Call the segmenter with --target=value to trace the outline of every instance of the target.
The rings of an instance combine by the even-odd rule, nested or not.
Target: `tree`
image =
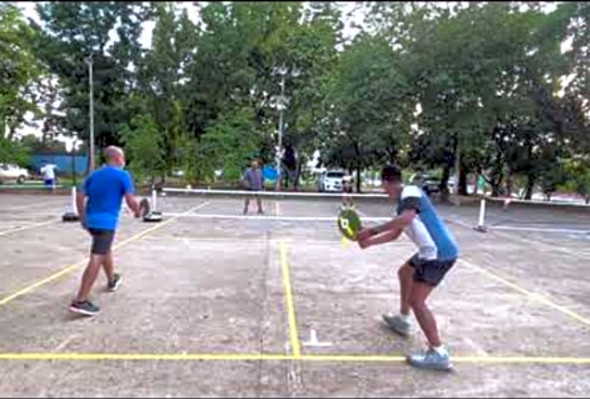
[[[254,122],[254,111],[249,108],[240,108],[222,117],[208,128],[206,132],[200,139],[198,147],[204,160],[208,166],[205,175],[212,178],[214,170],[223,170],[224,177],[232,182],[238,180],[244,168],[252,158],[256,157],[260,147],[260,137]]]
[[[121,139],[129,159],[129,168],[134,175],[138,182],[142,182],[145,177],[149,177],[152,185],[155,183],[155,177],[164,167],[164,162],[163,136],[159,130],[152,116],[140,114],[134,117],[131,122],[130,126],[124,126],[121,130]]]
[[[129,100],[133,86],[134,77],[133,66],[137,64],[142,51],[138,40],[142,30],[141,24],[147,16],[145,6],[139,3],[123,2],[99,2],[95,3],[79,2],[49,2],[36,5],[43,27],[32,23],[38,38],[35,42],[35,52],[52,74],[58,77],[63,93],[62,109],[64,113],[61,123],[63,132],[74,134],[87,143],[89,135],[89,77],[87,61],[91,55],[94,69],[94,128],[98,148],[111,144],[119,144],[118,127],[130,123],[133,116],[129,114]],[[111,34],[115,34],[116,40],[111,40]]]
[[[36,83],[42,73],[42,69],[34,54],[32,44],[36,33],[26,23],[19,8],[9,3],[2,3],[0,7],[0,133],[0,140],[13,140],[16,131],[25,121],[25,114],[29,112],[38,113],[35,92]],[[8,148],[11,144],[5,143],[4,148]]]
[[[188,127],[185,118],[188,87],[186,81],[187,70],[194,61],[194,54],[199,31],[189,18],[185,9],[178,17],[176,8],[174,3],[154,3],[151,10],[155,20],[155,24],[152,40],[152,47],[139,62],[138,69],[138,89],[148,101],[146,108],[138,112],[146,112],[155,116],[155,122],[162,134],[165,168],[162,169],[164,180],[166,174],[176,167],[175,149],[179,146],[181,137],[186,136]]]
[[[363,168],[387,162],[396,162],[400,151],[408,141],[412,114],[415,103],[413,89],[401,54],[394,52],[384,38],[364,34],[356,38],[350,46],[345,47],[338,64],[326,101],[328,112],[327,116],[332,121],[325,126],[324,144],[324,160],[327,164],[343,167],[357,172],[357,190],[360,191],[360,173]]]

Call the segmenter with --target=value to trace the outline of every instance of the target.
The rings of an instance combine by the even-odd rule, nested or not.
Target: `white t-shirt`
[[[57,166],[53,164],[47,164],[40,169],[41,173],[43,173],[44,179],[45,180],[51,180],[55,179],[55,169],[57,169]]]
[[[420,214],[417,214],[409,225],[404,228],[405,233],[416,246],[418,249],[418,254],[420,258],[428,260],[433,260],[437,258],[437,247],[433,239],[423,221]],[[423,194],[420,189],[414,186],[405,186],[402,191],[400,201],[402,202],[407,199],[411,198],[417,200],[421,198]]]

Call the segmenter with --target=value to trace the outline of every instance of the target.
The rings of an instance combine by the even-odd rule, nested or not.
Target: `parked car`
[[[321,192],[342,192],[343,188],[343,181],[347,175],[344,171],[333,170],[329,170],[319,175],[318,190]]]
[[[437,178],[432,176],[426,175],[423,179],[421,183],[421,187],[424,192],[428,195],[431,196],[429,195],[440,193],[440,179]]]
[[[0,166],[0,183],[4,183],[10,181],[15,181],[20,184],[22,184],[29,178],[29,174],[27,170],[16,165],[12,164],[5,164],[1,163]]]

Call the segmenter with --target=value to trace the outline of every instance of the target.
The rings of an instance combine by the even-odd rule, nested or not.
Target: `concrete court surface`
[[[334,223],[272,219],[277,216],[335,216],[338,202],[265,201],[266,216],[242,220],[240,199],[169,197],[160,201],[163,211],[176,214],[159,224],[144,224],[123,213],[116,243],[116,261],[125,279],[120,291],[106,294],[102,275],[92,293],[103,312],[94,318],[74,317],[66,309],[78,286],[90,239],[77,225],[58,221],[69,202],[65,196],[0,195],[0,327],[0,396],[293,396],[300,397],[323,396],[466,396],[554,396],[581,397],[590,395],[590,302],[588,298],[590,253],[585,235],[495,230],[482,235],[469,228],[477,218],[477,207],[439,207],[461,245],[462,257],[430,301],[444,336],[454,356],[455,369],[451,374],[416,370],[403,363],[405,353],[422,348],[424,339],[419,330],[406,340],[382,327],[380,313],[397,308],[398,286],[395,269],[414,252],[408,239],[363,251],[353,244],[344,245]],[[359,205],[360,211],[370,216],[386,216],[391,210],[383,204]],[[236,218],[216,219],[189,216],[222,214]]]

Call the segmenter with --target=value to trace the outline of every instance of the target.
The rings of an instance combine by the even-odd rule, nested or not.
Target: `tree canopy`
[[[74,136],[89,144],[89,61],[93,62],[94,124],[97,149],[113,143],[127,148],[133,173],[151,181],[165,179],[180,168],[192,184],[215,180],[219,169],[224,179],[236,180],[251,157],[259,157],[266,163],[274,162],[277,151],[279,113],[284,113],[282,164],[296,187],[304,164],[319,149],[323,165],[360,172],[393,162],[415,169],[441,169],[444,188],[451,172],[460,172],[460,191],[465,194],[468,175],[483,175],[496,195],[508,194],[520,180],[529,199],[535,187],[549,195],[560,188],[587,196],[590,97],[589,6],[582,2],[560,3],[551,8],[540,2],[474,2],[447,7],[445,2],[363,2],[364,19],[355,38],[346,38],[346,22],[340,5],[322,2],[197,2],[198,18],[174,2],[46,2],[36,5],[40,23],[25,19],[19,8],[8,3],[0,5],[0,118],[4,133],[0,139],[0,162],[24,159],[15,148],[30,146],[15,133],[27,123],[27,113],[42,121],[42,141],[52,142],[59,135]],[[153,26],[151,46],[144,48],[140,40],[147,26]],[[280,96],[283,81],[285,98]]]

